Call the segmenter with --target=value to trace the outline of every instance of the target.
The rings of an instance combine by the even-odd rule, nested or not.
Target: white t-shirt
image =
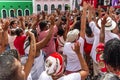
[[[56,79],[59,80],[81,80],[81,76],[80,73],[71,73],[71,74],[60,77],[62,78]],[[38,80],[53,80],[51,76],[47,75],[48,74],[44,71],[40,76]]]
[[[42,50],[41,49],[40,54],[37,58],[35,58],[33,66],[30,73],[31,73],[32,79],[34,80],[38,80],[38,79],[41,74],[45,69],[44,56],[44,54]]]
[[[66,70],[71,71],[77,71],[81,69],[81,67],[78,57],[74,51],[72,50],[72,46],[74,46],[74,43],[68,42],[66,42],[64,46],[63,53],[63,54],[67,56],[67,59]],[[80,51],[83,56],[83,54],[84,40],[84,39],[80,37],[79,40],[78,40],[81,45],[80,47]]]
[[[33,80],[38,80],[38,79],[40,75],[45,69],[44,57],[43,53],[44,54],[42,50],[40,51],[40,55],[34,59],[34,62],[31,70],[30,73]],[[25,64],[28,58],[28,56],[25,56],[21,58],[22,65],[23,64]]]
[[[91,21],[89,24],[90,27],[94,35],[94,40],[93,44],[90,55],[91,55],[91,56],[95,63],[96,62],[97,64],[96,57],[96,48],[99,42],[100,30],[96,25],[94,21]]]

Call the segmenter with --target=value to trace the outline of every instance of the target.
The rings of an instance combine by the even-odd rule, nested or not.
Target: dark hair
[[[15,62],[15,58],[13,56],[9,55],[0,55],[0,80],[15,80],[15,77],[17,68],[14,64]]]
[[[20,28],[17,28],[15,31],[16,35],[19,36],[20,36],[20,32],[21,33],[24,31]]]
[[[67,18],[66,20],[66,16],[62,16],[61,18],[61,22],[62,21],[64,22],[61,24],[66,24]]]
[[[117,24],[118,25],[119,33],[120,31],[120,19]]]
[[[110,40],[105,44],[104,55],[103,53],[103,58],[106,64],[111,66],[112,67],[116,70],[120,70],[120,40],[116,38]]]
[[[98,18],[98,14],[99,15],[97,11],[95,13],[96,18],[97,16]]]
[[[116,15],[119,15],[120,13],[120,9],[117,9],[116,11]]]
[[[43,20],[45,21],[41,21],[39,24],[40,29],[42,32],[47,25],[47,21]]]
[[[15,30],[11,29],[11,33],[9,34],[13,35],[16,35]]]
[[[37,31],[32,29],[31,31],[34,35],[36,39],[38,37],[37,32]],[[29,43],[31,41],[30,37],[28,37]]]
[[[12,26],[15,22],[15,20],[14,20],[10,22],[10,26]]]
[[[15,49],[12,49],[8,50],[1,54],[4,55],[10,55],[14,57],[18,60],[19,60],[19,58],[18,51]]]
[[[58,32],[56,33],[60,36],[62,36],[64,33],[65,32],[63,28],[62,27],[58,27]]]
[[[24,51],[29,45],[30,47],[31,38],[29,36],[28,39],[27,38],[24,44],[25,44]],[[36,39],[38,37],[37,32],[37,31],[32,29],[31,33],[32,32],[34,35]]]
[[[28,27],[28,23],[29,22],[25,21],[25,27]]]
[[[81,19],[81,17],[79,16],[77,16],[77,21],[80,21]]]
[[[86,28],[85,33],[86,31],[87,36],[91,36],[92,35],[92,31],[90,27],[88,22],[86,22]]]
[[[81,21],[79,20],[75,23],[74,28],[74,29],[78,29],[80,32],[81,29],[80,24],[81,26]]]

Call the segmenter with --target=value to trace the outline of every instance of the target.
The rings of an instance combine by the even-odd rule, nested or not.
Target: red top
[[[21,56],[25,54],[24,51],[24,44],[26,37],[27,36],[22,36],[24,35],[20,36],[17,36],[15,40],[14,41],[14,45],[15,47],[18,51]]]

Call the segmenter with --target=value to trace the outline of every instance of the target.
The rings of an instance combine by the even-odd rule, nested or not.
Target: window
[[[30,15],[30,10],[28,9],[25,10],[25,15],[28,16]]]
[[[7,11],[6,10],[2,10],[2,18],[6,18],[7,16]]]
[[[41,7],[38,3],[37,7],[37,11],[41,11]]]
[[[55,5],[53,3],[51,6],[51,13],[53,13],[55,9]]]
[[[48,7],[45,3],[44,7],[44,11],[48,12],[46,11],[48,11]]]
[[[10,10],[10,17],[15,17],[15,13],[14,10]]]
[[[19,9],[17,12],[18,17],[19,16],[22,16],[22,10]]]
[[[67,4],[65,4],[65,10],[68,10],[69,9],[69,5]]]
[[[59,4],[58,7],[58,9],[62,10],[62,5]]]

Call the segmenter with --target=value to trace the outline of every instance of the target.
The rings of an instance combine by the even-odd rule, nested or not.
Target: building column
[[[32,0],[33,2],[33,13],[37,13],[37,8],[35,4],[36,4],[35,1],[36,0]]]

